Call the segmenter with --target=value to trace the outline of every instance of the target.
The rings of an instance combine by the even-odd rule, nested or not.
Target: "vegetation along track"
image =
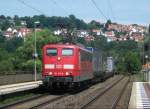
[[[94,97],[89,101],[80,108],[82,109],[98,109],[96,108],[101,109],[115,109],[125,89],[129,82],[129,77],[124,77],[126,78],[122,78],[117,81],[111,85],[107,87],[101,92]]]

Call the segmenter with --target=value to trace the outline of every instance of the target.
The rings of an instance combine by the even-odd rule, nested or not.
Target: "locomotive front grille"
[[[73,77],[72,76],[66,77],[60,77],[50,76],[46,76],[45,79],[47,82],[72,82],[73,81]]]

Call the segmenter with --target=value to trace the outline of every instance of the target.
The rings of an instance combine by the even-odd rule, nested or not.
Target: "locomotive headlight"
[[[69,74],[69,72],[66,72],[66,76],[70,75]]]
[[[50,72],[47,74],[51,75],[54,73]]]
[[[56,59],[59,61],[62,59],[59,57]]]

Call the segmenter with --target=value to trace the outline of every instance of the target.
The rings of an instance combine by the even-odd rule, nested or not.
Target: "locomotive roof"
[[[92,52],[84,47],[78,46],[79,45],[69,44],[46,44],[48,45],[44,45],[43,48],[48,47],[66,47],[73,48],[77,48],[81,49],[90,53],[92,53]]]

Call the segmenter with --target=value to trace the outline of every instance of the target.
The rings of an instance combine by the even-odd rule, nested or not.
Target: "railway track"
[[[67,93],[54,98],[46,101],[46,102],[41,103],[35,106],[28,108],[29,109],[40,109],[46,105],[52,104],[54,104],[52,103],[57,101],[68,97],[72,95],[70,94],[75,94],[79,92],[84,90],[84,88],[80,88],[80,89]]]
[[[117,81],[119,78],[122,78],[120,77],[119,76],[117,80],[117,77],[112,79],[110,81],[106,81],[106,84],[105,82],[103,83],[98,84],[93,87],[91,87],[88,89],[76,94],[74,94],[64,98],[64,99],[51,103],[47,105],[43,105],[43,106],[39,108],[41,109],[48,109],[46,108],[51,109],[79,109],[83,106],[80,104],[84,104],[86,100],[87,102],[89,99],[90,98],[94,96],[96,95],[94,94],[98,94],[96,93],[102,90],[107,86]]]
[[[0,109],[5,109],[3,108],[10,109],[39,109],[46,105],[51,104],[54,102],[55,102],[69,96],[72,96],[72,94],[75,94],[81,91],[83,91],[84,88],[81,88],[81,89],[70,92],[64,94],[58,95],[53,95],[53,94],[51,95],[47,93],[42,95],[37,96],[29,98],[29,99],[22,100],[15,103],[14,103],[0,107]],[[35,103],[36,101],[36,105]]]
[[[49,95],[51,94],[41,96],[34,99],[34,98],[24,101],[23,101],[19,103],[14,104],[16,105],[11,105],[5,108],[10,109],[39,109],[43,108],[41,109],[47,108],[58,109],[62,108],[60,109],[82,109],[86,108],[86,105],[79,105],[79,101],[82,104],[83,99],[87,101],[89,101],[89,99],[86,99],[86,97],[87,97],[91,98],[89,97],[94,96],[90,99],[91,102],[91,100],[95,101],[96,100],[92,100],[96,97],[95,94],[97,95],[98,92],[101,92],[101,94],[104,94],[103,90],[107,88],[107,90],[111,89],[112,85],[110,87],[110,84],[116,84],[120,81],[121,81],[123,77],[115,77],[108,80],[106,82],[95,85],[87,89],[88,90],[79,91],[79,94],[76,90],[77,93],[73,92],[76,94],[70,93],[69,93],[61,95]],[[87,102],[86,103],[87,105]]]
[[[59,92],[62,93],[66,93],[64,94],[57,95],[48,93],[42,94],[32,97],[22,100],[16,101],[16,102],[1,106],[0,105],[0,109],[35,109],[43,107],[44,105],[51,104],[56,101],[71,95],[72,94],[77,93],[83,90],[83,88],[81,88],[81,89],[69,92],[68,93],[64,92]]]
[[[8,104],[0,107],[0,109],[33,109],[40,108],[40,107],[49,103],[51,103],[60,99],[64,97],[69,96],[68,94],[58,95],[51,95],[48,93],[39,95],[29,98],[28,98],[24,100],[16,101],[18,102]]]
[[[86,103],[79,108],[81,109],[94,109],[92,108],[96,109],[96,107],[99,109],[116,109],[116,107],[125,89],[128,84],[129,80],[129,78],[122,78],[120,79],[110,86],[106,87],[101,93],[97,94],[98,95],[94,97]],[[115,94],[113,95],[115,87],[119,84],[119,85],[123,85],[123,86],[120,91],[119,91],[117,95]],[[112,101],[109,99],[113,99]],[[125,84],[122,83],[126,82],[125,83]]]
[[[119,102],[121,98],[121,97],[123,94],[125,90],[129,83],[130,79],[130,76],[129,78],[122,89],[118,96],[115,97],[117,98],[115,98],[113,103],[111,107],[111,109],[116,109],[117,105]]]
[[[64,95],[62,95],[55,98],[47,101],[43,103],[37,105],[30,108],[28,109],[38,109],[39,107],[39,109],[44,106],[54,102],[68,96],[70,95],[66,94]]]
[[[12,103],[7,104],[0,106],[0,109],[9,108],[13,106],[20,105],[22,103],[23,103],[34,100],[35,99],[39,99],[43,97],[49,95],[47,94],[42,94],[38,95],[28,98],[21,100],[16,101]]]

